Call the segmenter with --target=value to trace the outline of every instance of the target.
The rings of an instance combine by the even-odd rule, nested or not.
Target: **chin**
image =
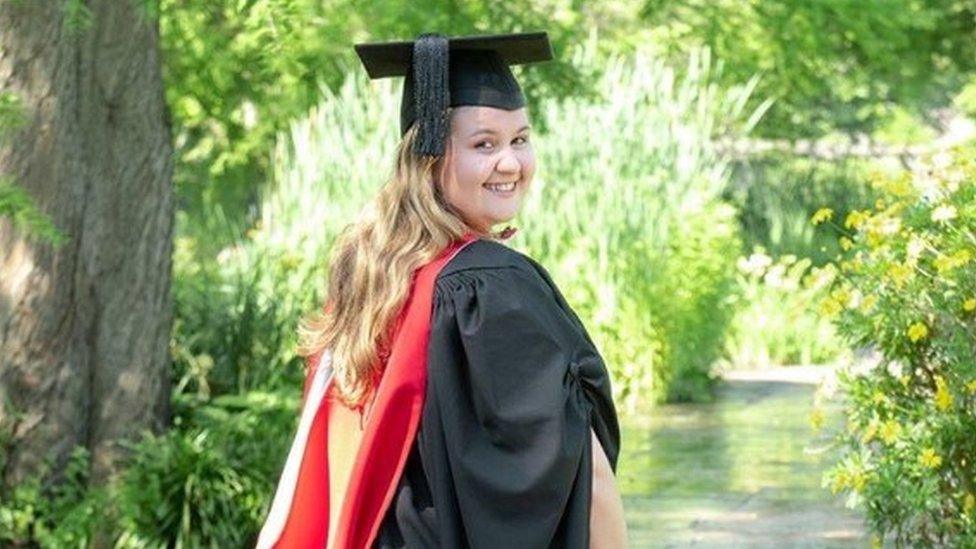
[[[509,216],[492,219],[490,227],[495,228],[501,228],[502,225],[508,224],[513,220],[515,216]]]

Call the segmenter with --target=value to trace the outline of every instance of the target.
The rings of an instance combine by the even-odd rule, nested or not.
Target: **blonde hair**
[[[346,227],[335,242],[330,256],[324,308],[300,320],[297,353],[309,359],[325,349],[330,349],[336,396],[349,407],[362,407],[382,371],[391,344],[389,331],[409,294],[412,275],[416,269],[436,258],[447,246],[468,232],[491,239],[503,238],[506,232],[492,233],[473,227],[445,200],[442,190],[433,177],[436,169],[444,176],[448,164],[435,157],[415,155],[412,150],[416,137],[416,126],[411,126],[398,145],[394,173],[375,196],[365,218]],[[448,136],[444,159],[452,157],[453,145]],[[306,360],[306,369],[310,366],[311,360]]]

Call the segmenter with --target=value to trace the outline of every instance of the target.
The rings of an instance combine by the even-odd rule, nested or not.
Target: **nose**
[[[504,173],[519,173],[521,165],[515,152],[510,149],[503,153],[496,166],[497,171]]]

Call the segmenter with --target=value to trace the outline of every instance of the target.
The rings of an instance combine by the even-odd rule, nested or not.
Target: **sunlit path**
[[[816,371],[801,369],[790,372],[781,369],[764,374],[731,375],[720,386],[714,404],[684,404],[660,406],[651,416],[624,425],[624,447],[619,471],[632,547],[757,547],[863,547],[868,545],[861,515],[844,507],[842,499],[821,486],[822,472],[834,461],[835,451],[825,449],[829,434],[843,425],[836,404],[826,410],[828,419],[820,435],[810,430],[810,416]]]

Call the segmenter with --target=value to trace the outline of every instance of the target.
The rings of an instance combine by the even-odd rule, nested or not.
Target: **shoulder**
[[[586,334],[585,328],[545,268],[530,256],[492,240],[480,239],[471,243],[456,254],[442,269],[437,278],[434,295],[434,315],[439,318],[457,320],[484,333],[496,327],[507,332],[515,331],[525,336],[532,333],[562,340],[577,334]]]
[[[498,242],[486,239],[478,239],[459,251],[441,270],[437,278],[437,285],[442,287],[452,282],[479,280],[497,280],[520,281],[532,286],[547,289],[552,285],[551,278],[546,270],[535,260],[523,253]]]
[[[530,272],[535,270],[535,262],[526,255],[499,242],[486,239],[479,239],[472,242],[457,253],[443,268],[439,274],[438,278],[443,279],[460,272],[467,271],[516,269]]]

